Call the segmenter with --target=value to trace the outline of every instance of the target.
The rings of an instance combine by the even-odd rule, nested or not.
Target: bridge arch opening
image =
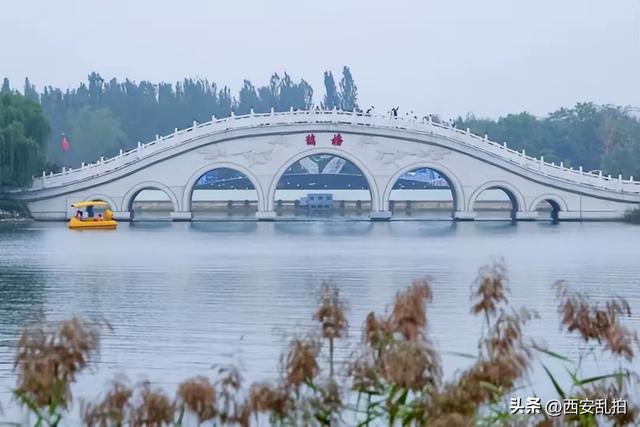
[[[543,220],[547,219],[553,222],[558,222],[559,218],[560,206],[556,201],[550,199],[546,199],[541,201],[535,206],[535,210],[537,213],[538,219]]]
[[[334,216],[349,217],[368,217],[370,213],[375,207],[377,198],[374,196],[375,184],[365,171],[353,161],[339,154],[318,152],[310,154],[292,161],[276,176],[277,182],[272,186],[273,194],[273,209],[278,217],[330,217]]]
[[[246,173],[231,167],[215,167],[200,174],[187,189],[189,197],[187,201],[186,210],[190,210],[194,219],[210,219],[236,217],[254,217],[259,208],[260,198],[256,186],[256,181]]]
[[[395,218],[403,218],[410,217],[424,219],[452,219],[455,211],[460,210],[459,194],[461,190],[457,189],[452,179],[440,170],[432,167],[415,167],[405,171],[402,171],[393,178],[389,185],[388,195],[385,199],[389,210]]]
[[[567,206],[563,199],[554,195],[542,195],[534,200],[531,205],[530,210],[537,213],[537,220],[550,220],[555,223],[559,221],[559,212],[567,210]]]
[[[159,183],[148,182],[139,184],[130,190],[125,196],[123,202],[123,209],[129,211],[131,220],[155,221],[160,220],[171,220],[171,213],[179,210],[179,204],[177,199],[171,189]]]
[[[515,189],[506,184],[493,184],[489,183],[479,187],[474,193],[470,199],[469,208],[476,213],[477,219],[486,220],[513,220],[517,219],[517,212],[524,208],[524,204],[520,195]]]

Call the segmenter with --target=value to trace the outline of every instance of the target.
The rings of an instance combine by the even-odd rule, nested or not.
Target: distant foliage
[[[340,106],[340,99],[335,81],[333,75],[330,71],[325,71],[324,76],[325,94],[324,99],[322,103],[322,108],[328,110],[336,108]]]
[[[355,83],[352,75],[349,68],[345,66],[343,69],[343,76],[340,82],[340,95],[341,109],[347,111],[353,111],[354,109],[358,110],[357,97],[357,87]]]
[[[6,81],[0,96],[0,190],[28,186],[31,182],[32,176],[40,173],[44,164],[44,149],[49,131],[49,127],[41,107],[38,103],[28,99],[22,95],[9,89],[8,81]]]
[[[107,81],[95,72],[88,75],[88,81],[73,89],[62,90],[48,85],[40,94],[29,80],[25,79],[24,92],[28,98],[40,101],[50,123],[52,132],[47,145],[48,158],[50,162],[77,167],[82,161],[91,162],[102,156],[111,156],[117,154],[118,149],[128,150],[137,146],[138,141],[146,142],[154,139],[156,134],[164,135],[173,132],[174,128],[184,128],[192,125],[193,121],[206,122],[214,115],[219,118],[229,117],[232,112],[239,115],[249,114],[252,109],[256,113],[264,113],[272,110],[283,111],[313,108],[313,88],[303,79],[295,82],[288,73],[271,75],[268,85],[257,87],[246,79],[236,98],[228,87],[220,87],[208,80],[188,78],[174,84],[164,82],[156,84],[148,81],[134,82],[128,79],[122,82],[114,78]],[[357,101],[352,78],[350,72],[343,79],[348,94],[346,98],[338,97],[332,105],[355,105]],[[100,132],[88,133],[88,125],[80,122],[88,116],[101,125]],[[61,133],[67,134],[72,149],[65,153],[60,148]],[[6,78],[3,86],[9,91],[9,83]]]
[[[358,109],[357,96],[357,87],[349,68],[345,66],[343,69],[343,73],[338,90],[333,74],[329,70],[324,73],[325,96],[321,105],[323,109],[332,109],[337,108],[346,111],[353,111],[354,109]]]
[[[121,127],[120,122],[108,108],[94,108],[86,106],[73,113],[69,120],[69,131],[67,135],[72,145],[70,150],[60,156],[66,164],[77,164],[87,159],[94,159],[101,156],[110,156],[122,149],[126,149],[126,136]]]
[[[562,108],[541,119],[526,112],[507,115],[496,120],[480,118],[471,115],[457,120],[456,125],[461,128],[470,128],[472,132],[479,134],[488,134],[491,139],[498,142],[507,141],[510,147],[518,150],[525,149],[528,155],[544,156],[546,161],[563,162],[567,166],[579,167],[581,165],[587,170],[602,170],[615,176],[620,173],[628,176],[640,177],[640,121],[630,108],[606,105],[600,106],[590,103],[578,103],[574,108]]]
[[[266,86],[255,86],[250,80],[245,80],[238,94],[234,95],[229,88],[206,80],[187,78],[174,84],[112,79],[107,81],[95,72],[76,88],[64,90],[47,85],[41,92],[26,78],[23,87],[25,98],[40,103],[51,128],[46,145],[47,161],[58,170],[63,166],[79,166],[82,161],[91,162],[102,156],[116,155],[119,149],[129,150],[137,146],[138,141],[147,142],[154,139],[156,134],[164,135],[192,125],[193,121],[202,122],[210,120],[212,115],[221,118],[234,114],[261,113],[313,108],[313,88],[303,79],[296,81],[287,73],[274,73]],[[544,156],[545,160],[576,167],[582,165],[586,171],[601,170],[606,174],[640,177],[640,119],[631,107],[579,103],[571,108],[562,108],[544,117],[538,117],[526,112],[511,114],[496,119],[475,117],[473,113],[455,120],[456,127],[469,129],[476,134],[488,134],[491,139],[498,142],[506,141],[510,147],[520,150],[525,149],[528,155]],[[344,66],[338,82],[331,71],[324,72],[324,92],[319,105],[325,109],[360,110],[358,103],[358,88],[349,67]],[[20,168],[25,173],[11,185],[24,184],[33,173],[32,168]],[[65,153],[60,146],[62,132],[66,134],[71,144],[71,150]],[[4,78],[0,94],[13,94],[10,82]],[[84,118],[99,126],[99,132],[91,132]],[[20,154],[15,161],[23,161],[34,166]],[[435,122],[441,121],[436,114],[431,116]]]
[[[296,84],[286,72],[282,78],[276,73],[271,78],[268,86],[264,86],[256,89],[250,81],[245,80],[242,88],[239,93],[239,98],[233,110],[238,114],[249,114],[252,108],[257,113],[269,112],[272,108],[276,111],[285,111],[293,108],[294,110],[311,108],[312,102],[313,89],[304,79]]]

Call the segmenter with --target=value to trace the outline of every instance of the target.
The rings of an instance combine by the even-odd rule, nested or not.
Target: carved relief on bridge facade
[[[201,155],[203,159],[210,161],[237,161],[239,157],[245,161],[240,162],[249,166],[262,165],[270,162],[273,156],[273,149],[259,150],[248,149],[242,150],[232,151],[222,148],[217,144],[213,144],[197,149],[196,152]]]
[[[435,162],[440,161],[452,153],[449,149],[435,145],[423,144],[418,148],[413,144],[409,147],[405,147],[406,142],[396,141],[390,141],[386,138],[365,136],[360,138],[357,145],[368,152],[375,153],[373,157],[383,165],[398,167],[408,162],[412,163],[421,160],[427,160]]]
[[[414,162],[421,160],[427,160],[436,162],[442,160],[446,157],[451,154],[451,151],[445,148],[436,146],[426,146],[417,150],[406,150],[399,148],[392,149],[390,148],[380,148],[376,149],[376,158],[382,165],[392,165],[398,167],[403,163],[407,163],[407,160]]]

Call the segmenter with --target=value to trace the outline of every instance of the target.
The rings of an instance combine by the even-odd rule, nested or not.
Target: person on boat
[[[108,221],[114,220],[113,219],[113,213],[110,209],[106,209],[104,213],[104,219]]]
[[[76,215],[75,213],[75,218],[79,220],[82,220],[82,217],[83,215],[81,210],[77,210]]]
[[[103,216],[100,212],[100,214],[98,214],[97,221],[103,221]]]

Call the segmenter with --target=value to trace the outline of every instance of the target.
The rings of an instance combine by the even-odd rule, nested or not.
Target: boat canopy
[[[91,206],[102,207],[109,207],[109,203],[102,201],[84,201],[80,202],[74,203],[71,206],[74,208],[83,208]]]

